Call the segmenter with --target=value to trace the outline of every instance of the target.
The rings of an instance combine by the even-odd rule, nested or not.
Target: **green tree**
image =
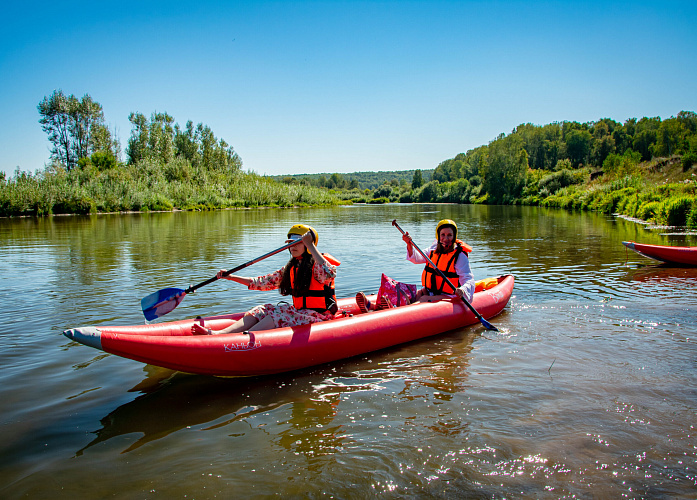
[[[148,159],[168,164],[178,158],[182,158],[195,168],[202,168],[210,171],[215,170],[229,174],[238,172],[242,166],[241,159],[230,145],[222,139],[218,140],[209,127],[201,123],[194,127],[192,122],[188,121],[184,130],[174,122],[174,118],[166,113],[152,113],[150,120],[140,113],[130,113],[129,120],[133,125],[127,151],[129,164],[135,164],[143,160]]]
[[[116,136],[116,134],[112,134],[106,125],[98,123],[95,123],[92,127],[92,132],[90,135],[90,150],[93,151],[92,156],[98,152],[110,155],[116,160],[120,159],[121,153],[121,149],[120,142]]]
[[[450,179],[450,166],[453,160],[445,160],[438,165],[434,171],[432,175],[432,180],[436,180],[439,182],[448,182]]]
[[[330,177],[327,186],[328,188],[333,189],[331,188],[339,189],[343,188],[345,184],[345,182],[340,174],[336,173],[333,173]]]
[[[528,167],[528,158],[527,151],[523,148],[523,138],[513,134],[507,137],[502,134],[489,145],[489,152],[487,165],[484,174],[484,188],[494,204],[503,203],[510,203],[520,196],[525,185]]]
[[[148,140],[148,148],[151,154],[151,158],[159,160],[165,163],[171,162],[175,158],[174,141],[174,119],[166,113],[153,113],[150,120]]]
[[[102,107],[87,94],[80,100],[73,95],[66,96],[61,89],[54,91],[51,96],[45,97],[37,106],[40,116],[39,122],[49,137],[49,141],[53,144],[51,157],[64,165],[67,170],[71,170],[77,166],[80,159],[85,158],[96,151],[107,151],[116,156],[115,145],[116,141],[112,140],[110,132],[105,125]]]
[[[187,160],[193,165],[196,165],[198,158],[198,145],[196,141],[195,132],[193,123],[190,119],[186,124],[186,127],[183,131],[177,123],[175,126],[174,145],[178,156],[181,156]]]
[[[438,202],[439,187],[439,183],[440,184],[438,180],[433,180],[424,185],[419,195],[419,201],[424,202]]]
[[[567,170],[571,170],[572,168],[571,161],[567,158],[559,160],[558,161],[554,169],[556,171]]]
[[[166,163],[170,162],[175,158],[174,139],[174,119],[166,113],[153,113],[149,121],[142,113],[131,113],[128,120],[133,124],[127,152],[129,158],[128,163],[133,164],[145,159],[149,159]]]
[[[467,151],[466,157],[465,168],[463,174],[463,178],[468,179],[472,184],[472,177],[480,177],[480,175],[486,167],[488,155],[488,146],[486,145]]]
[[[688,150],[687,138],[690,134],[689,126],[692,124],[687,120],[672,117],[663,121],[658,128],[657,139],[653,149],[653,155],[658,156],[667,157],[677,153],[681,153]]]
[[[586,130],[571,130],[565,137],[567,154],[572,163],[575,168],[585,163],[588,163],[591,150],[591,146],[593,138],[590,132]]]
[[[149,129],[148,119],[141,113],[135,113],[131,112],[129,116],[129,120],[133,126],[126,151],[128,158],[128,164],[136,164],[148,157]]]
[[[75,139],[75,151],[77,158],[84,158],[90,155],[91,151],[91,147],[94,143],[92,136],[98,126],[102,132],[109,130],[103,125],[104,120],[102,107],[87,94],[79,101],[75,100],[74,104],[71,110],[72,133]]]
[[[374,190],[373,194],[373,198],[389,198],[392,194],[393,190],[391,185],[387,182]]]
[[[423,179],[421,170],[417,169],[414,173],[411,185],[414,190],[418,189],[419,188],[423,185]]]
[[[621,155],[627,150],[633,148],[633,140],[636,128],[637,118],[632,118],[625,121],[625,123],[621,126],[616,127],[612,133],[613,139],[615,143],[615,152]]]
[[[57,160],[65,166],[67,170],[71,170],[77,163],[78,158],[73,158],[73,149],[71,145],[72,140],[70,133],[70,111],[73,104],[72,99],[65,95],[62,90],[56,90],[50,97],[46,97],[38,104],[38,110],[41,117],[39,121],[43,131],[49,135],[49,140],[53,145],[51,153],[51,157]]]
[[[627,149],[623,155],[619,155],[614,153],[608,155],[602,166],[605,173],[619,177],[630,175],[635,173],[641,160],[641,153]]]
[[[592,130],[593,141],[592,142],[590,158],[592,165],[601,166],[608,155],[615,151],[615,142],[612,134],[614,130],[619,124],[607,118],[599,121],[594,124]]]
[[[649,118],[644,117],[636,123],[634,138],[632,142],[633,149],[641,153],[643,161],[649,161],[652,157],[653,145],[656,143],[658,135],[658,131],[661,121],[659,117]]]
[[[689,136],[694,136],[697,132],[697,113],[690,111],[682,111],[678,114],[677,118]]]

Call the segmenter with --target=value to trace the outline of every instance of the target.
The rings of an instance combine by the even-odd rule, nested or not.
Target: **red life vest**
[[[315,279],[313,274],[311,279],[309,288],[305,293],[305,295],[295,296],[293,291],[293,304],[296,309],[309,309],[324,314],[328,313],[335,314],[338,309],[335,293],[335,282],[332,278],[330,284],[326,285],[319,282]],[[291,289],[294,289],[295,267],[291,267],[290,272],[290,277]]]
[[[457,240],[452,251],[447,253],[436,253],[435,249],[430,252],[428,256],[431,261],[442,271],[452,284],[458,287],[462,285],[459,280],[459,276],[455,270],[455,264],[459,255],[462,253],[467,257],[472,248],[458,240]],[[422,284],[431,293],[435,295],[455,293],[452,289],[435,269],[427,262],[422,273]]]

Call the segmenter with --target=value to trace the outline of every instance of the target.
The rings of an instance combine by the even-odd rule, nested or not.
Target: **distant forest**
[[[401,185],[411,185],[416,171],[414,170],[398,171],[358,172],[343,174],[333,173],[279,175],[269,177],[277,181],[287,184],[304,184],[332,189],[358,189],[362,191],[366,189],[373,190],[384,184]],[[425,182],[430,182],[434,169],[429,170],[421,170],[421,174]]]

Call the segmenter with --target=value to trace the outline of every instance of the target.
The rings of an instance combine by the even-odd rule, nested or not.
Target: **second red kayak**
[[[626,242],[621,242],[628,248],[644,256],[661,262],[691,265],[697,265],[697,247],[679,246],[652,245],[636,243],[632,241]]]

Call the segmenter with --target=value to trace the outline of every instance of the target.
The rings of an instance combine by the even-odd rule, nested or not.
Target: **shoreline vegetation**
[[[128,117],[133,126],[123,161],[119,144],[105,124],[101,106],[86,95],[81,100],[57,90],[38,104],[40,123],[53,145],[50,164],[34,174],[18,169],[9,177],[0,172],[0,217],[271,207],[323,206],[356,203],[412,203],[515,204],[614,213],[653,224],[697,228],[697,114],[685,110],[670,118],[631,118],[622,123],[606,118],[589,123],[565,122],[542,125],[523,124],[484,145],[447,159],[431,170],[264,176],[242,170],[242,158],[222,139],[217,139],[209,127],[189,121],[181,128],[168,113],[153,113],[150,118],[135,112]]]

